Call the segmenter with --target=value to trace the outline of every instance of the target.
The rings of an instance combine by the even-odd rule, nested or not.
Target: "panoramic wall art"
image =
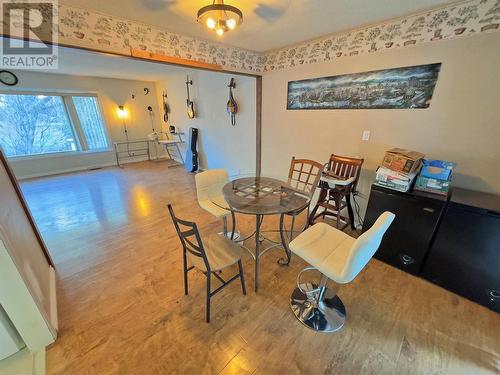
[[[291,110],[310,109],[393,109],[428,108],[439,74],[441,63],[431,64],[374,71],[288,82],[287,109]]]

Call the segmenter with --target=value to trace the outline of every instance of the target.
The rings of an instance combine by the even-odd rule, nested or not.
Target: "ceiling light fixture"
[[[197,16],[197,20],[200,24],[205,25],[210,29],[215,31],[217,35],[221,36],[226,32],[235,29],[237,25],[241,24],[243,20],[243,13],[237,8],[230,5],[224,4],[224,0],[214,0],[212,4],[203,7],[198,10]]]

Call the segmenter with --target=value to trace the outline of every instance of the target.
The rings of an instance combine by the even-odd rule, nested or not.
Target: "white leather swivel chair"
[[[200,206],[206,211],[223,221],[223,231],[224,235],[228,236],[227,217],[231,214],[232,222],[232,229],[230,237],[234,238],[236,227],[235,216],[233,211],[223,208],[212,202],[214,191],[214,189],[220,189],[221,200],[223,200],[222,193],[222,188],[226,182],[229,182],[227,171],[223,169],[214,169],[202,172],[195,175],[195,182],[197,193],[197,199]]]
[[[355,239],[341,231],[321,222],[314,225],[303,232],[290,243],[290,250],[312,265],[301,271],[297,277],[297,287],[292,293],[290,300],[291,308],[298,320],[310,328],[322,332],[333,332],[339,330],[344,324],[346,317],[346,311],[342,302],[336,293],[340,284],[345,284],[351,282],[367,264],[377,250],[386,231],[396,216],[390,212],[383,212],[370,229]],[[300,279],[303,272],[317,269],[323,275],[319,284],[311,283],[302,283]],[[327,288],[328,278],[338,284],[332,289]]]

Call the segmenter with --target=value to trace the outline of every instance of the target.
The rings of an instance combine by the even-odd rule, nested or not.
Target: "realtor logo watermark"
[[[43,70],[50,69],[57,69],[58,65],[57,30],[57,0],[46,0],[42,1],[30,0],[15,1],[11,0],[0,0],[2,29],[3,35],[0,54],[0,67],[7,69],[39,69]]]

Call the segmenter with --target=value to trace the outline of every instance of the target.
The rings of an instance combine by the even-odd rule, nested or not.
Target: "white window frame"
[[[113,151],[112,144],[103,110],[103,107],[98,92],[59,91],[43,90],[29,90],[21,89],[19,90],[0,90],[0,94],[5,95],[34,95],[57,96],[61,97],[64,105],[66,114],[68,118],[78,149],[74,151],[59,151],[35,154],[11,156],[7,158],[10,160],[37,159],[41,159],[66,156],[75,155],[81,155],[108,152]],[[96,98],[104,129],[104,134],[107,141],[108,147],[103,149],[93,150],[88,149],[87,141],[81,125],[79,117],[75,106],[72,97],[84,97],[86,96]]]

